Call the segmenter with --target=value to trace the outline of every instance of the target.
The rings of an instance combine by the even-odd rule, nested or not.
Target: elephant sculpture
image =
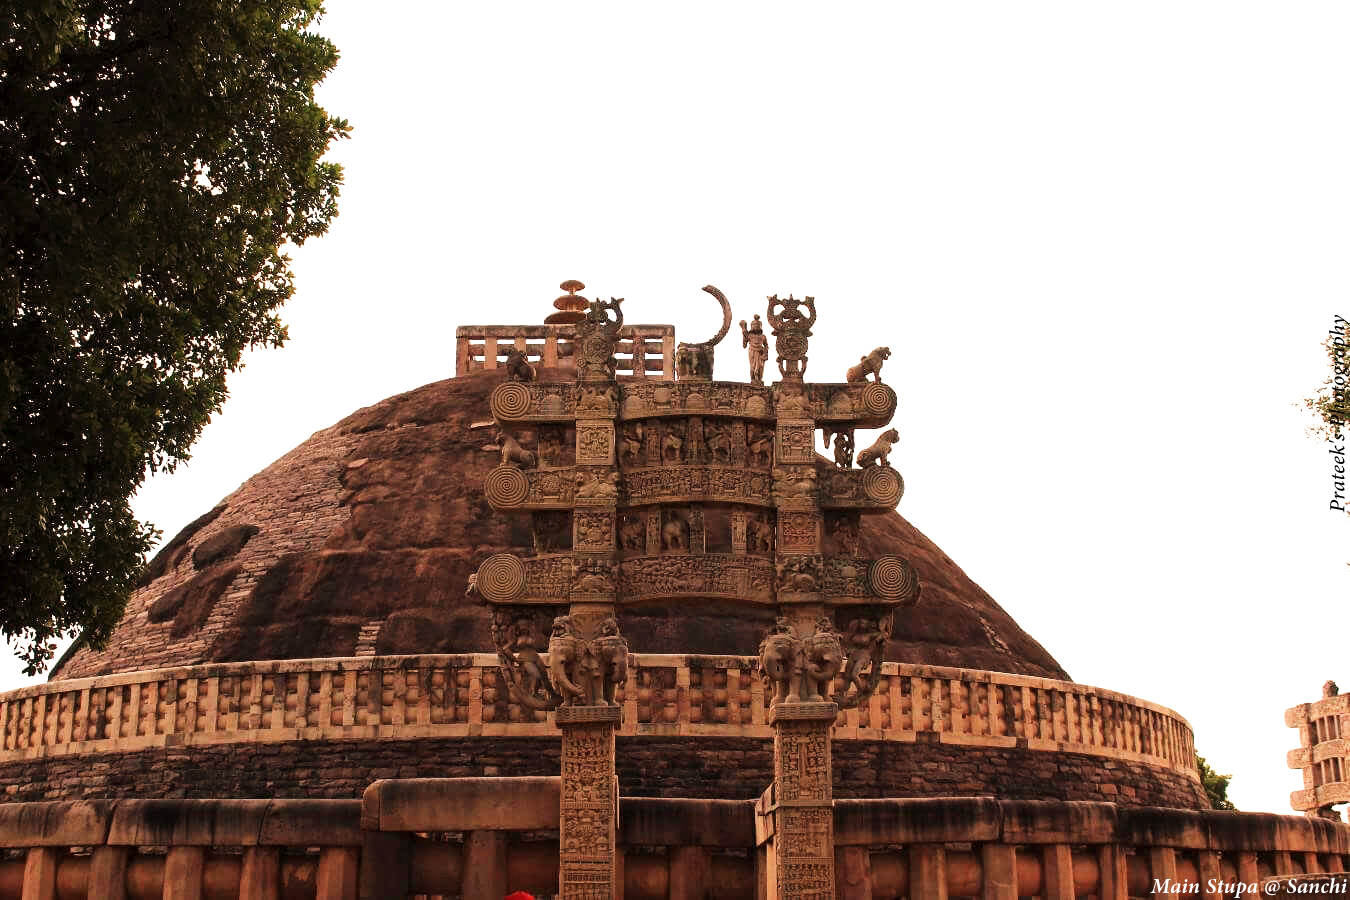
[[[587,687],[588,678],[585,644],[576,636],[571,616],[560,616],[555,618],[549,643],[549,678],[555,692],[562,697],[562,706],[581,705],[589,702]]]
[[[762,641],[759,648],[759,670],[767,685],[771,684],[773,688],[772,704],[800,702],[799,678],[801,669],[801,642],[785,618],[780,617],[775,625]]]
[[[617,687],[627,681],[628,673],[628,644],[620,634],[616,618],[610,617],[602,621],[598,629],[598,635],[592,642],[600,677],[601,695],[594,699],[597,705],[617,705],[615,699]]]
[[[823,617],[816,622],[816,631],[802,642],[803,672],[801,693],[803,702],[828,701],[831,683],[843,666],[843,648],[829,618]]]

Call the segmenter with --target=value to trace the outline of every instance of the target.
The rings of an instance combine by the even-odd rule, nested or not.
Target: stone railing
[[[575,325],[490,325],[486,326],[461,326],[456,329],[456,376],[463,376],[474,372],[494,369],[504,364],[506,352],[510,347],[524,352],[531,363],[549,368],[572,364]],[[675,344],[673,325],[638,325],[621,327],[614,353],[620,375],[671,381],[675,378],[674,354]]]
[[[550,715],[512,704],[493,654],[469,654],[270,661],[171,668],[35,685],[0,695],[0,763],[51,756],[131,751],[151,747],[251,742],[475,736],[558,737]],[[859,707],[842,713],[833,733],[836,740],[917,741],[1088,754],[1161,766],[1195,778],[1192,731],[1184,719],[1165,707],[1091,686],[1005,673],[888,663],[875,694]],[[628,680],[616,698],[625,706],[621,735],[769,738],[767,700],[752,657],[633,654]]]
[[[375,781],[360,801],[182,800],[1,804],[0,818],[0,898],[218,897],[348,900],[428,895],[497,900],[513,889],[547,895],[557,892],[559,778],[473,778]],[[842,899],[970,897],[1010,900],[1034,896],[1052,900],[1088,896],[1109,900],[1154,896],[1158,882],[1169,886],[1163,895],[1264,896],[1257,886],[1272,878],[1350,868],[1350,826],[1296,816],[1120,807],[1110,803],[1003,801],[980,798],[835,801],[836,896]],[[754,801],[661,799],[622,797],[615,861],[628,900],[698,897],[755,897],[757,877]]]

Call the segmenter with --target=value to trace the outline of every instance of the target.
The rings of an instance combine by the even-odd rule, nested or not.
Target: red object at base
[[[503,900],[535,900],[535,898],[531,895],[522,891],[516,891],[506,896]]]

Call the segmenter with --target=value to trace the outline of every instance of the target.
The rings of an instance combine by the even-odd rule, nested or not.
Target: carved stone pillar
[[[732,553],[736,555],[744,555],[747,551],[747,516],[745,511],[740,508],[731,513],[731,539]]]
[[[560,896],[566,900],[610,900],[617,895],[615,853],[618,806],[614,734],[620,723],[620,707],[607,705],[559,706],[556,712],[556,721],[562,732],[560,814]]]
[[[835,893],[831,744],[831,730],[839,709],[834,702],[777,703],[769,712],[769,721],[774,730],[774,782],[757,803],[757,835],[768,856],[764,874],[768,882],[765,896],[779,900],[794,898],[833,900]]]
[[[702,555],[706,553],[706,529],[703,506],[696,503],[690,506],[688,530],[689,553],[697,555]]]

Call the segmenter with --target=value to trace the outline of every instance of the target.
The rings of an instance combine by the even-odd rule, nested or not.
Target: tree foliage
[[[1339,442],[1343,440],[1345,426],[1350,420],[1350,322],[1336,315],[1333,327],[1323,343],[1330,361],[1330,372],[1318,394],[1302,402],[1316,417],[1317,423],[1309,430],[1332,441]]]
[[[312,31],[322,11],[317,0],[183,0],[173,3],[114,0],[0,0],[0,440],[0,632],[17,644],[31,674],[49,661],[55,638],[82,628],[85,642],[100,647],[116,624],[156,531],[133,516],[127,501],[149,471],[173,469],[226,397],[226,374],[238,368],[245,348],[280,345],[287,336],[276,312],[293,290],[286,247],[324,232],[335,213],[341,169],[320,158],[348,126],[315,104],[314,89],[337,62],[335,46]]]
[[[1196,763],[1205,792],[1212,808],[1218,810],[1235,810],[1236,806],[1227,798],[1227,790],[1232,777],[1232,774],[1218,774],[1208,765],[1205,759],[1197,754]]]

